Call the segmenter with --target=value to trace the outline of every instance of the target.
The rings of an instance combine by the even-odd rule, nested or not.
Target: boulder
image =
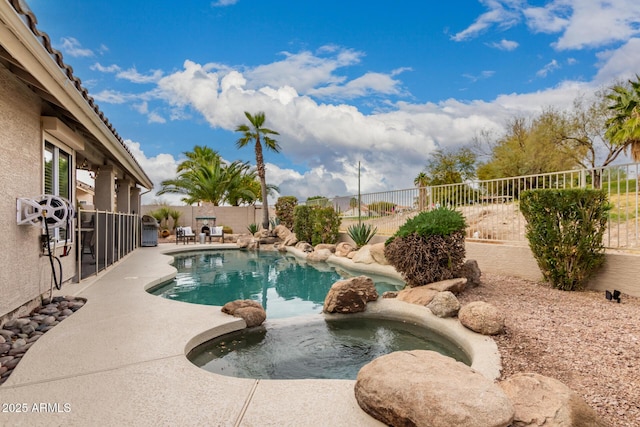
[[[585,426],[598,427],[607,425],[598,415],[581,397],[559,381],[534,373],[518,373],[503,381],[499,385],[509,398],[515,410],[515,415],[512,425],[514,427],[536,426],[563,427],[580,427]]]
[[[505,322],[504,317],[497,307],[491,304],[481,301],[476,301],[465,305],[459,310],[458,317],[462,325],[478,333],[485,335],[496,335],[504,332]]]
[[[353,260],[353,259],[355,256],[357,252],[355,249],[354,251],[350,252],[347,254],[347,258]]]
[[[371,255],[370,251],[371,245],[366,245],[356,251],[352,259],[354,263],[372,264],[376,262]]]
[[[260,229],[260,230],[255,233],[254,232],[254,237],[260,239],[264,239],[270,237],[271,237],[271,235],[270,230],[266,229]]]
[[[332,254],[332,252],[328,249],[317,249],[307,255],[307,261],[318,262],[323,262],[327,260]]]
[[[449,291],[446,291],[437,293],[432,300],[427,306],[432,312],[432,313],[438,317],[443,318],[453,317],[457,315],[459,311],[461,306],[459,301],[453,293]]]
[[[456,295],[460,293],[466,288],[467,278],[455,278],[432,283],[423,286],[426,288],[435,290],[439,292],[443,292],[447,291],[451,292]]]
[[[260,240],[256,238],[252,238],[249,243],[247,247],[247,249],[253,250],[255,249],[259,249],[260,245]]]
[[[316,245],[314,249],[315,251],[322,250],[329,250],[332,254],[334,253],[336,249],[336,245],[334,244],[321,243],[317,245]]]
[[[460,271],[459,275],[467,279],[466,287],[473,288],[479,286],[481,282],[481,272],[479,268],[478,264],[476,260],[467,260],[463,265]]]
[[[247,248],[253,239],[253,237],[251,236],[242,235],[237,238],[236,243],[237,244],[239,248]]]
[[[372,257],[378,264],[383,265],[389,265],[389,263],[386,258],[384,254],[385,245],[383,241],[382,243],[379,243],[370,245],[370,253]]]
[[[382,298],[390,299],[395,298],[397,298],[398,294],[398,291],[386,291],[382,294]]]
[[[236,300],[227,303],[220,309],[224,313],[229,314],[243,319],[248,327],[260,326],[266,319],[266,313],[262,306],[259,302],[251,300]]]
[[[424,287],[423,285],[418,287],[410,288],[405,288],[398,292],[397,297],[398,300],[406,302],[425,306],[431,302],[434,297],[438,294],[438,291]]]
[[[279,238],[279,239],[284,240],[292,233],[287,227],[281,224],[278,224],[273,230],[273,234]]]
[[[303,252],[308,253],[312,252],[313,251],[313,247],[307,242],[298,242],[295,246],[295,248]]]
[[[354,391],[356,399],[360,407],[371,416],[388,425],[397,426],[464,427],[504,427],[509,426],[514,414],[513,406],[501,388],[488,379],[462,363],[433,351],[415,350],[390,353],[377,358],[363,367],[358,373]]]
[[[293,246],[297,244],[298,242],[298,240],[296,234],[292,232],[292,233],[287,236],[283,241],[283,245],[286,246]]]
[[[355,251],[355,247],[352,245],[346,242],[341,242],[336,245],[335,254],[337,256],[341,257],[345,257],[350,253],[354,251]]]
[[[363,275],[355,277],[335,282],[330,289],[325,299],[324,304],[323,311],[327,313],[353,313],[365,311],[367,302],[377,300],[378,294],[372,279]]]

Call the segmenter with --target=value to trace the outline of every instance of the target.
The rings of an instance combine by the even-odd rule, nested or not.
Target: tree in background
[[[475,165],[477,156],[472,149],[466,146],[454,151],[447,151],[439,149],[432,153],[423,172],[420,173],[414,180],[414,184],[418,184],[422,187],[438,185],[461,183],[474,178],[476,173]]]
[[[620,84],[614,85],[611,89],[607,97],[610,102],[609,108],[614,115],[607,122],[606,136],[617,146],[622,147],[625,153],[629,150],[634,161],[640,161],[640,76],[636,75],[636,81],[629,80],[627,85]]]
[[[414,185],[419,188],[418,201],[418,205],[419,211],[423,211],[427,206],[427,202],[428,190],[427,190],[429,179],[425,172],[420,172],[414,180]]]
[[[251,125],[241,124],[235,130],[243,134],[236,142],[236,147],[241,148],[253,142],[255,151],[257,172],[261,185],[261,191],[263,207],[263,217],[262,226],[265,230],[269,229],[268,189],[266,182],[266,177],[262,143],[264,143],[266,149],[279,152],[280,148],[276,140],[271,138],[270,135],[279,135],[279,133],[270,129],[264,127],[265,117],[264,112],[259,112],[252,116],[249,112],[245,112],[245,116],[249,121]]]

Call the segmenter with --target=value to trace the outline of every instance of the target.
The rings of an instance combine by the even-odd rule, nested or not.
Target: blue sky
[[[453,149],[471,142],[481,131],[499,136],[508,120],[516,116],[532,117],[546,107],[568,108],[577,96],[589,96],[596,90],[640,73],[640,3],[636,0],[574,0],[528,1],[523,0],[361,1],[210,0],[137,2],[128,1],[26,0],[38,19],[39,28],[46,33],[122,136],[154,182],[173,177],[183,152],[204,144],[218,151],[224,159],[256,162],[251,148],[235,149],[235,127],[246,121],[243,112],[265,111],[269,128],[280,131],[281,154],[267,153],[267,181],[280,186],[282,195],[295,195],[301,200],[314,195],[348,195],[357,192],[357,163],[362,163],[362,192],[372,192],[413,187],[413,178],[423,169],[432,151],[438,148]],[[143,202],[179,200],[168,196],[156,197],[153,190]]]

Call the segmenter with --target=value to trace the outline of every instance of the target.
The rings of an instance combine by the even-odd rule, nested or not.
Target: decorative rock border
[[[0,330],[0,385],[4,383],[9,377],[24,355],[41,336],[56,325],[85,305],[86,300],[81,298],[58,296],[49,301],[48,299],[43,300],[42,306],[35,308],[30,315],[7,321]]]

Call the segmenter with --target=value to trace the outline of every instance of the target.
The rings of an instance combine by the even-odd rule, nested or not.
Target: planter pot
[[[160,233],[163,238],[165,238],[169,236],[170,234],[170,230],[168,229],[162,229]]]

